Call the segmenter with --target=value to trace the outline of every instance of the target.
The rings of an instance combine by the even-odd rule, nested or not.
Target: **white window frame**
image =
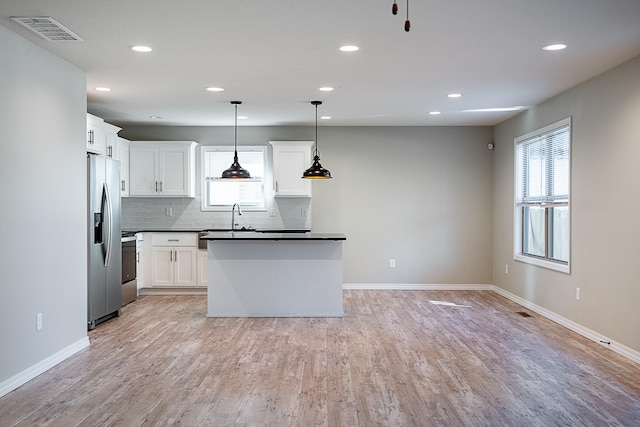
[[[253,182],[260,182],[262,187],[262,194],[261,203],[257,205],[249,204],[244,204],[240,200],[240,205],[243,211],[249,211],[258,212],[267,211],[267,202],[268,166],[268,148],[265,146],[243,146],[237,148],[239,164],[243,165],[242,156],[242,152],[261,152],[263,159],[263,175],[258,181],[252,176]],[[206,169],[206,163],[207,153],[214,152],[228,152],[233,153],[235,146],[201,146],[201,211],[228,211],[233,204],[227,204],[209,205],[207,196],[208,190],[208,183]],[[228,185],[240,185],[241,182],[236,180],[229,180]]]
[[[534,131],[518,137],[514,139],[514,235],[513,254],[514,260],[569,274],[571,270],[571,170],[571,143],[572,135],[571,118],[569,117]],[[569,148],[568,183],[569,195],[568,200],[565,205],[568,209],[568,227],[569,233],[568,252],[568,258],[567,262],[559,261],[544,257],[538,257],[523,253],[523,225],[522,206],[518,204],[519,193],[521,192],[520,186],[519,153],[519,145],[530,139],[552,133],[562,128],[569,126]],[[553,207],[553,204],[547,204],[543,203],[539,206],[547,208]]]

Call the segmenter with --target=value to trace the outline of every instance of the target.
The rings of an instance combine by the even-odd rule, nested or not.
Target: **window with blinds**
[[[252,179],[244,180],[220,180],[222,173],[232,164],[234,154],[233,147],[226,147],[202,146],[202,211],[228,209],[237,202],[246,210],[264,210],[266,205],[264,180],[266,168],[266,147],[261,146],[249,147],[238,147],[238,161],[243,168],[249,171]]]
[[[570,196],[570,146],[571,124],[569,118],[515,139],[516,192],[515,197],[516,226],[514,250],[516,259],[568,272],[570,253],[569,206]]]

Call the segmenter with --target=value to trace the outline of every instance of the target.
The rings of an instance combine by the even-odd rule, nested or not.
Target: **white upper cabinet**
[[[119,138],[117,134],[122,129],[108,123],[104,122],[102,127],[105,135],[105,155],[111,158],[115,158],[115,154],[117,139]]]
[[[191,141],[131,141],[129,150],[130,196],[173,197],[195,197],[195,148],[198,143]]]
[[[120,192],[122,197],[125,197],[129,196],[130,179],[129,178],[129,146],[130,142],[124,138],[118,137],[115,142],[115,146],[113,158],[120,161],[121,165],[120,176]]]
[[[311,180],[302,178],[303,172],[311,166],[311,149],[314,141],[269,141],[273,148],[273,163],[274,189],[276,197],[311,197]]]
[[[104,120],[91,114],[87,114],[87,135],[86,144],[87,152],[104,155],[112,158],[114,155],[115,142],[117,138],[117,133],[122,129],[118,127],[104,122]]]

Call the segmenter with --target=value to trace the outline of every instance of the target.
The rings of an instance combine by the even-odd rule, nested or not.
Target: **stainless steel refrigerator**
[[[120,179],[120,162],[103,156],[88,155],[88,265],[88,330],[94,329],[97,324],[119,315],[122,301],[122,270],[120,209],[121,205],[119,185]]]

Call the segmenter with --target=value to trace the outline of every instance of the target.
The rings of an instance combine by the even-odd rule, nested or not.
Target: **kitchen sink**
[[[207,235],[211,232],[229,233],[236,232],[256,232],[255,228],[242,227],[234,230],[228,229],[207,229],[203,230],[198,233],[198,249],[207,250],[207,241],[199,238]]]

